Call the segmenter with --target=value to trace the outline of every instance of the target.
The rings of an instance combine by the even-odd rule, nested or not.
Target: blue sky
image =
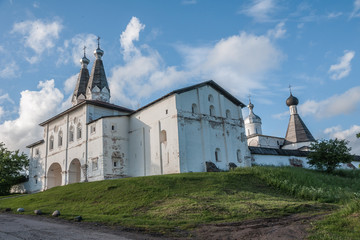
[[[287,1],[282,0],[214,1],[195,0],[161,1],[31,1],[4,0],[0,2],[0,138],[9,148],[25,150],[25,146],[42,138],[42,130],[37,124],[70,106],[69,97],[72,93],[80,66],[79,60],[82,56],[82,49],[85,44],[91,68],[94,58],[92,53],[96,46],[96,37],[101,36],[101,47],[105,53],[103,59],[111,93],[111,102],[135,109],[175,89],[211,79],[218,83],[247,105],[249,94],[255,106],[254,112],[262,118],[263,134],[285,137],[289,114],[285,101],[289,94],[288,85],[292,85],[292,92],[300,101],[298,108],[301,116],[315,138],[344,138],[350,141],[354,153],[360,154],[360,140],[355,138],[355,133],[360,131],[360,0]],[[243,111],[245,117],[248,113],[246,107]]]

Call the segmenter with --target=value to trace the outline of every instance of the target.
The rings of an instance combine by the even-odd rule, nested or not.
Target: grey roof
[[[25,147],[27,148],[31,148],[35,146],[39,145],[45,142],[43,139],[41,140],[40,140],[31,144]]]
[[[83,67],[82,67],[78,76],[78,77],[75,89],[73,95],[73,97],[77,97],[76,98],[82,94],[83,94],[85,98],[86,94],[86,88],[88,84],[89,78],[90,78],[88,69]]]
[[[120,106],[101,101],[95,100],[83,100],[78,104],[66,110],[47,120],[39,124],[41,126],[43,126],[48,123],[54,120],[63,115],[73,111],[74,110],[86,104],[89,104],[106,108],[111,109],[112,109],[128,113],[130,114],[130,113],[134,112],[133,110]]]
[[[101,59],[96,59],[93,65],[89,81],[87,86],[90,91],[96,86],[101,90],[105,87],[107,88],[109,92],[110,92],[104,68],[103,63]]]
[[[241,107],[241,108],[245,107],[245,104],[244,104],[228,92],[220,86],[214,81],[213,80],[209,80],[204,82],[187,87],[175,90],[152,102],[136,110],[134,113],[142,110],[174,94],[179,94],[195,89],[202,87],[207,85],[212,87],[218,91],[225,96],[225,97],[236,105]]]
[[[249,146],[249,151],[250,149],[251,154],[266,155],[271,155],[290,156],[295,156],[304,157],[308,156],[309,152],[307,151],[306,151],[283,149],[268,148],[262,147],[255,147]]]
[[[312,135],[298,114],[293,114],[289,116],[291,117],[290,118],[289,122],[285,139],[285,143],[284,145],[292,144],[293,143],[306,142],[315,141],[314,137]]]

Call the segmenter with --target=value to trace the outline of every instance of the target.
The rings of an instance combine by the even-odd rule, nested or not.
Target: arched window
[[[69,142],[73,142],[74,140],[74,127],[72,126],[70,126],[69,137]]]
[[[231,118],[231,114],[230,110],[227,109],[226,112],[226,118]]]
[[[163,129],[160,133],[160,143],[163,143],[167,141],[167,137],[165,129],[164,131]]]
[[[49,150],[53,150],[54,146],[54,137],[52,136],[50,137],[49,146]]]
[[[208,101],[212,103],[214,100],[213,96],[210,94],[208,97]]]
[[[238,148],[237,153],[237,160],[240,164],[242,161],[241,156],[241,152]]]
[[[215,158],[216,162],[220,162],[221,160],[221,153],[219,148],[216,148],[215,153]]]
[[[80,122],[77,126],[77,139],[80,139],[82,136],[82,130]]]
[[[62,146],[63,136],[63,134],[61,130],[60,129],[58,136],[58,145],[59,147]]]
[[[192,104],[192,113],[198,113],[198,109],[196,104]]]
[[[213,105],[211,105],[209,109],[210,115],[211,116],[215,116],[215,109]]]

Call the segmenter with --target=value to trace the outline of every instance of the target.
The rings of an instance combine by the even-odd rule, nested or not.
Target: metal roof
[[[312,135],[298,114],[294,114],[290,116],[290,118],[289,122],[285,139],[285,144],[283,145],[293,144],[291,143],[308,142],[315,141],[314,137]]]

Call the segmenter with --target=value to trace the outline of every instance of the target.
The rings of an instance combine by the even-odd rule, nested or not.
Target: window
[[[82,132],[81,125],[80,122],[77,126],[77,139],[80,139],[82,136]]]
[[[112,132],[113,131],[115,130],[115,126],[113,124],[111,127]]]
[[[210,115],[211,116],[215,116],[215,109],[213,105],[211,105],[209,109]]]
[[[98,169],[98,158],[96,157],[97,158],[93,158],[92,161],[92,170],[94,171]]]
[[[165,129],[164,131],[163,129],[160,133],[160,143],[163,143],[167,141],[167,137]]]
[[[114,167],[117,167],[117,161],[114,161],[113,164]]]
[[[231,114],[230,110],[226,110],[226,118],[231,118]]]
[[[168,109],[167,108],[165,112],[166,112],[167,115],[168,113]]]
[[[96,132],[96,125],[94,124],[95,125],[91,125],[90,130],[91,135],[92,134]]]
[[[39,149],[37,147],[35,150],[35,155],[38,156],[39,154]]]
[[[237,153],[237,160],[240,164],[242,161],[241,156],[241,152],[238,148]]]
[[[212,103],[214,100],[212,95],[210,94],[208,97],[208,101]]]
[[[74,140],[74,130],[73,126],[70,127],[69,136],[69,142],[73,142]]]
[[[198,109],[196,104],[192,104],[192,113],[198,113]]]
[[[50,137],[49,148],[51,150],[53,150],[54,146],[54,137],[52,136]]]
[[[220,162],[221,161],[220,150],[218,147],[215,151],[215,158],[216,162]]]
[[[61,130],[60,129],[58,136],[58,146],[61,147],[62,145],[63,138],[63,134]]]

